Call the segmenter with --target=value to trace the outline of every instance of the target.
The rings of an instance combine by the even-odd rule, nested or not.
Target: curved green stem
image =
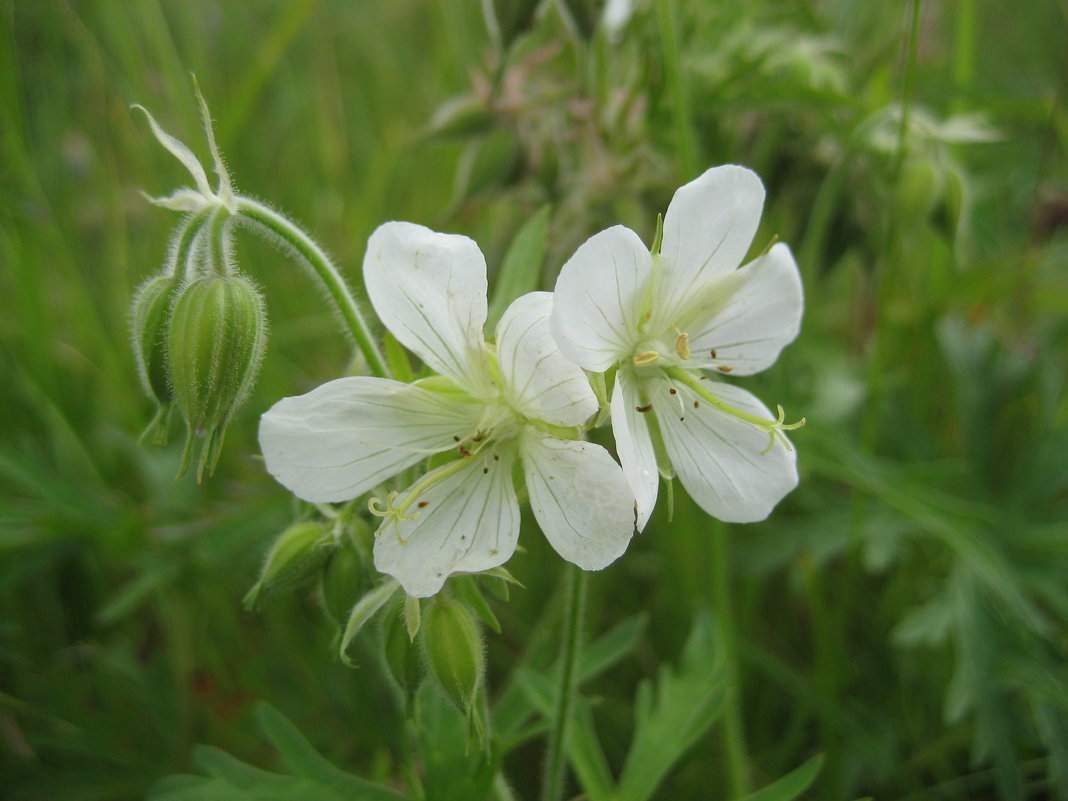
[[[245,197],[238,197],[237,202],[237,215],[263,229],[269,234],[285,243],[311,268],[327,290],[356,344],[366,359],[372,373],[379,377],[390,377],[390,372],[382,355],[372,336],[352,294],[339,271],[322,249],[306,234],[285,216],[262,204]]]
[[[187,218],[186,222],[180,226],[173,240],[166,268],[167,275],[176,276],[179,270],[188,273],[187,263],[195,241],[202,229],[211,212],[211,208],[204,208]]]
[[[578,657],[581,645],[582,619],[584,613],[586,586],[586,573],[576,566],[568,565],[566,577],[566,596],[563,641],[556,698],[550,727],[542,796],[542,801],[558,801],[563,798],[565,778],[567,737],[574,697]]]
[[[209,226],[208,234],[209,238],[208,247],[208,265],[211,272],[219,276],[229,276],[233,273],[231,261],[227,256],[226,230],[231,214],[225,207],[219,206],[213,213]]]

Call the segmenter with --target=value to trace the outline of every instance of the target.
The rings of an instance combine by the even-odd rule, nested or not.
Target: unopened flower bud
[[[465,604],[438,596],[434,599],[423,614],[421,629],[422,650],[429,673],[446,696],[470,717],[474,711],[477,694],[482,685],[485,669],[485,656],[481,633],[473,613]]]
[[[243,602],[247,610],[254,609],[262,592],[272,592],[296,586],[308,579],[325,563],[333,550],[334,540],[331,533],[331,526],[320,522],[302,522],[290,526],[276,539],[267,554],[258,580],[246,595]]]
[[[331,619],[339,626],[344,626],[355,601],[371,589],[372,579],[379,577],[370,564],[370,559],[353,540],[351,536],[341,536],[339,545],[322,571],[321,594],[324,608]],[[366,521],[357,518],[349,521],[346,525],[359,529],[356,539],[371,536]]]
[[[174,275],[160,274],[149,279],[139,288],[131,308],[130,318],[135,358],[141,383],[147,395],[157,403],[157,414],[143,436],[151,436],[157,443],[164,444],[166,436],[166,423],[172,400],[172,396],[166,364],[166,352],[167,342],[166,329],[174,292],[180,282]]]
[[[181,288],[172,313],[168,334],[169,349],[168,362],[175,403],[187,420],[188,436],[179,476],[183,475],[190,462],[194,435],[204,437],[198,469],[198,481],[202,479],[204,467],[212,473],[218,460],[226,425],[250,393],[256,379],[266,342],[266,313],[262,295],[246,277],[238,275],[209,275],[196,278]]]
[[[407,699],[411,698],[421,683],[423,675],[419,659],[419,650],[409,636],[407,622],[399,604],[382,617],[382,650],[389,673],[397,683]]]

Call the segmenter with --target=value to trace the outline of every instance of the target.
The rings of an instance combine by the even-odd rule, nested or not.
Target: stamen
[[[656,351],[644,351],[633,356],[633,363],[637,366],[647,366],[656,363],[660,358],[660,353]]]
[[[807,419],[803,418],[793,423],[785,423],[785,411],[781,405],[777,405],[777,417],[773,420],[767,420],[732,406],[712,394],[708,385],[700,382],[706,376],[695,376],[691,372],[675,367],[666,371],[670,377],[689,387],[698,395],[721,411],[734,417],[757,427],[769,435],[768,447],[761,452],[762,456],[772,449],[777,439],[788,451],[793,449],[783,432],[798,429],[805,425]],[[696,399],[693,406],[698,407]]]
[[[688,333],[683,332],[678,334],[675,345],[676,354],[683,360],[688,360],[690,356],[689,340]]]

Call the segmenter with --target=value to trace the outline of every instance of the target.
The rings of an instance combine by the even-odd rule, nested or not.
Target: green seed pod
[[[406,697],[409,701],[422,682],[423,672],[420,664],[418,647],[411,642],[405,617],[401,604],[392,608],[383,616],[381,629],[382,637],[382,650],[388,671]]]
[[[157,403],[158,410],[154,420],[146,430],[143,436],[151,436],[154,441],[164,444],[166,436],[166,422],[172,401],[172,396],[167,369],[167,342],[166,329],[174,292],[178,286],[179,280],[175,275],[159,274],[144,282],[136,293],[130,312],[131,330],[135,359],[141,384],[147,395]]]
[[[297,586],[311,578],[313,574],[323,566],[334,549],[334,539],[331,533],[332,526],[321,522],[304,522],[294,524],[281,533],[272,545],[266,556],[259,578],[243,599],[244,606],[250,611],[255,608],[261,593],[278,591]]]
[[[198,481],[202,479],[205,466],[213,473],[219,456],[226,426],[235,412],[246,399],[254,385],[266,343],[266,313],[262,295],[246,277],[238,275],[207,275],[195,279],[181,288],[173,308],[168,334],[168,362],[175,405],[180,409],[189,428],[179,476],[183,475],[190,462],[194,436],[204,437],[198,469]]]
[[[481,633],[473,613],[465,604],[436,596],[423,614],[420,642],[428,673],[448,698],[470,717],[474,710],[478,691],[482,686],[485,670],[485,656]]]

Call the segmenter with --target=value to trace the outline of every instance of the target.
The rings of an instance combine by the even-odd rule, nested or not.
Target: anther
[[[676,339],[675,348],[676,352],[681,359],[688,360],[690,356],[689,341],[688,333],[680,333]]]
[[[656,363],[660,358],[659,352],[655,351],[645,351],[635,355],[632,361],[637,366],[646,366]]]

